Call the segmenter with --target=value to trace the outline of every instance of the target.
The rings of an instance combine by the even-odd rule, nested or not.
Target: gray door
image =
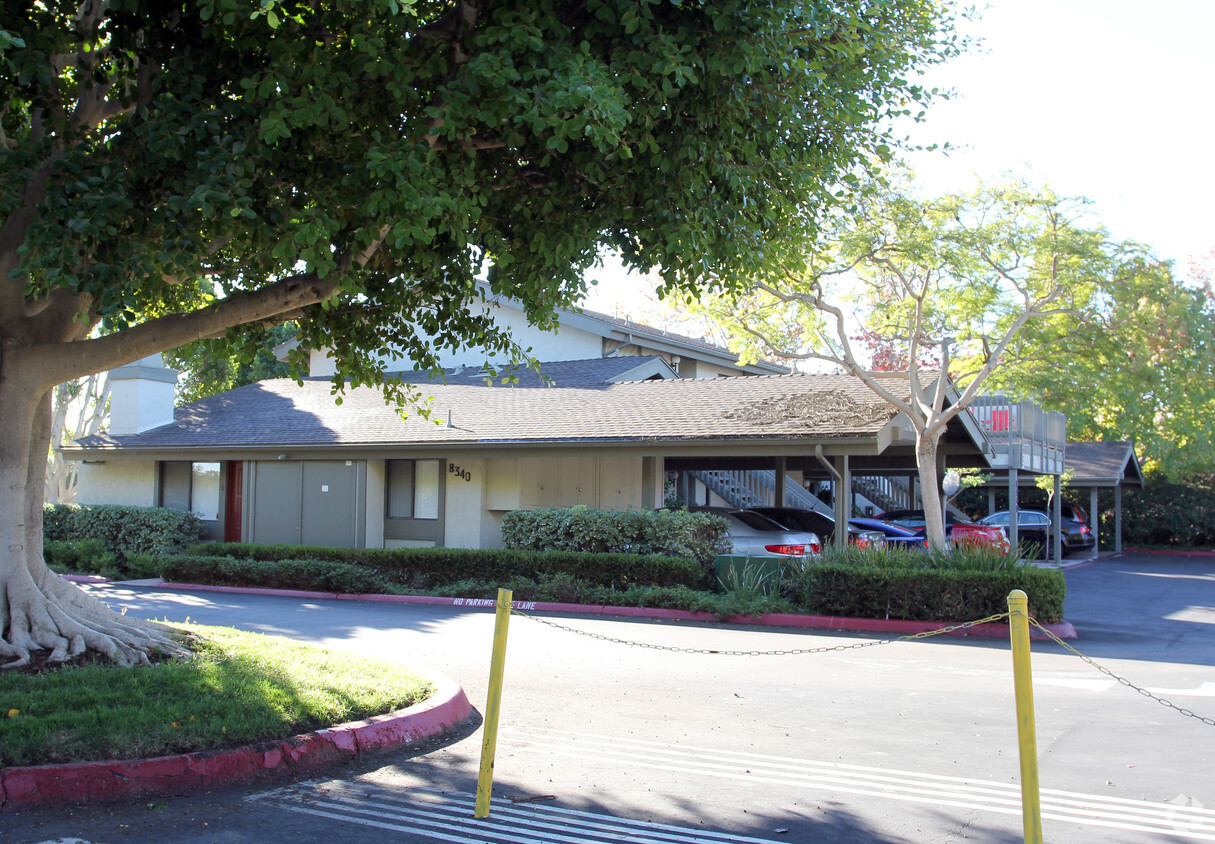
[[[363,518],[365,511],[364,489],[365,465],[362,461],[260,461],[254,465],[253,500],[250,516],[250,541],[265,544],[299,544],[338,547],[360,547],[364,539]]]
[[[308,461],[303,463],[303,483],[301,544],[337,547],[353,547],[358,544],[357,515],[361,508],[357,506],[356,466],[354,461]]]
[[[250,526],[249,537],[251,542],[263,544],[300,544],[302,476],[302,463],[294,461],[261,461],[253,465],[253,499],[249,522]]]

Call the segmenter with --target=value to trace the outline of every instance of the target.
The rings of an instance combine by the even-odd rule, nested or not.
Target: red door
[[[243,469],[243,461],[228,461],[226,466],[225,518],[224,531],[224,542],[240,542],[242,538]]]

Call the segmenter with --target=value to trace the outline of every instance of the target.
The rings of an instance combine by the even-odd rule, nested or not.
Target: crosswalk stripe
[[[254,796],[251,800],[265,801],[285,810],[391,831],[408,831],[423,837],[459,844],[485,844],[488,840],[516,844],[595,844],[599,842],[618,844],[776,844],[772,840],[726,834],[548,806],[495,806],[490,819],[473,819],[471,813],[476,795],[415,788],[403,794],[379,787],[348,788],[338,784],[306,783]]]
[[[822,788],[826,790],[1002,814],[1020,814],[1021,799],[1019,785],[993,782],[980,783],[961,778],[740,753],[584,734],[555,734],[513,727],[503,732],[503,740],[521,750],[581,759],[595,758],[640,768],[701,775],[747,782]],[[1182,835],[1215,842],[1215,812],[1205,809],[1046,789],[1040,791],[1043,818],[1120,829]]]

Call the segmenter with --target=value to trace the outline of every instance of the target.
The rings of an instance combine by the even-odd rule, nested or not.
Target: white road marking
[[[517,806],[494,801],[489,819],[474,819],[475,794],[446,792],[425,788],[400,791],[383,787],[337,782],[304,783],[252,796],[248,800],[266,802],[285,810],[391,831],[407,831],[416,835],[457,844],[484,844],[488,842],[583,844],[618,842],[622,844],[778,844],[773,840],[720,833],[679,826],[628,819],[546,805]]]
[[[1021,813],[1020,786],[1014,783],[976,781],[964,778],[677,745],[590,734],[563,734],[513,727],[502,731],[502,741],[516,749],[584,760],[597,759],[616,765],[708,776],[758,784],[817,788],[831,794],[846,793],[1015,816]],[[1118,829],[1185,836],[1198,840],[1215,841],[1215,812],[1201,807],[1141,801],[1041,788],[1040,795],[1043,819]]]

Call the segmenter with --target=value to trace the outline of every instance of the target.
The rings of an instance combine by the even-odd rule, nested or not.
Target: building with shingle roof
[[[214,536],[256,542],[382,547],[406,545],[497,546],[501,516],[512,509],[582,504],[610,509],[662,507],[674,472],[764,469],[797,486],[850,467],[915,468],[912,429],[896,410],[851,376],[797,374],[705,379],[675,378],[668,361],[657,355],[547,362],[536,372],[516,372],[511,383],[497,383],[480,368],[455,368],[439,378],[408,374],[421,403],[402,411],[372,387],[348,388],[337,396],[329,378],[267,380],[176,408],[169,423],[87,436],[64,450],[80,461],[81,503],[118,503],[189,507],[213,524]],[[953,465],[986,465],[989,449],[980,430],[965,413],[950,427],[943,450]]]

